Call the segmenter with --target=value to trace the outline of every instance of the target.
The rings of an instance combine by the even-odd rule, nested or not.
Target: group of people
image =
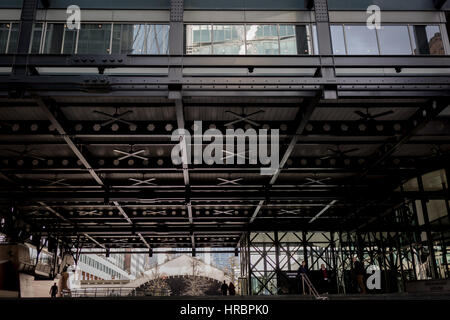
[[[354,256],[353,260],[353,275],[356,286],[359,293],[363,294],[367,293],[365,284],[364,283],[365,269],[364,264],[355,257]],[[326,268],[324,264],[321,264],[320,272],[320,276],[318,280],[318,287],[317,289],[319,293],[328,293],[330,286],[330,272]],[[308,276],[308,268],[305,261],[302,261],[297,273],[299,287],[298,288],[300,293],[307,291],[309,292],[308,288],[303,287],[302,275]]]
[[[318,291],[320,293],[328,293],[329,289],[330,278],[329,277],[329,273],[324,264],[321,264],[319,284]],[[298,270],[298,274],[299,282],[298,280],[299,288],[299,292],[301,293],[308,289],[303,287],[304,286],[304,282],[302,280],[302,275],[308,276],[308,269],[305,261],[302,261],[302,262]]]
[[[222,295],[226,296],[227,295],[234,296],[236,293],[234,284],[231,282],[227,285],[226,281],[224,280],[221,286],[221,289]]]

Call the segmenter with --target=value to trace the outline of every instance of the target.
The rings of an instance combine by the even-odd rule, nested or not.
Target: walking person
[[[225,280],[224,280],[222,285],[221,287],[222,295],[226,296],[227,294],[228,289],[228,285],[227,285]]]
[[[321,263],[321,274],[320,281],[319,285],[320,293],[324,293],[328,294],[329,288],[329,278],[328,271],[323,263],[322,265]]]
[[[298,282],[298,290],[299,294],[305,294],[305,291],[303,277],[306,276],[307,276],[308,270],[305,260],[304,262],[303,260],[297,272]]]
[[[362,262],[358,261],[356,257],[353,258],[354,268],[354,273],[356,277],[356,279],[357,285],[361,294],[366,294],[366,288],[364,282],[364,278],[365,270],[364,265]]]
[[[51,296],[51,298],[56,298],[58,291],[58,287],[56,283],[55,282],[51,288],[50,287],[50,292],[49,292]]]
[[[234,296],[236,292],[235,291],[235,287],[233,283],[231,281],[228,286],[228,291],[230,296]]]

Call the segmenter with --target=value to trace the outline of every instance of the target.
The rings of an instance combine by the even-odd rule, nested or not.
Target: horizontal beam
[[[18,174],[24,173],[31,174],[55,173],[82,174],[86,173],[86,169],[80,165],[78,159],[73,157],[52,157],[44,160],[23,158],[23,159],[0,157],[1,171],[5,173]],[[288,159],[282,172],[307,172],[313,170],[321,170],[325,172],[357,172],[363,169],[372,158],[368,156],[347,156],[324,159],[328,154],[318,157],[304,157],[294,156]],[[182,172],[181,165],[173,165],[171,158],[164,156],[159,157],[150,157],[149,160],[134,159],[133,162],[127,161],[119,161],[115,158],[97,157],[97,161],[92,163],[92,168],[99,173],[134,173],[151,172],[155,173]],[[406,171],[413,169],[442,167],[446,164],[438,158],[433,158],[430,151],[429,161],[426,161],[426,165],[422,164],[427,156],[389,156],[378,168],[374,168],[374,172],[380,173],[385,172],[389,173],[393,170]],[[215,164],[211,165],[205,164],[192,164],[189,169],[195,172],[217,172],[227,173],[235,171],[259,174],[262,165],[244,164]]]
[[[409,55],[403,56],[319,56],[250,56],[178,56],[116,55],[58,55],[30,54],[24,56],[27,60],[21,59],[29,66],[38,67],[88,67],[119,68],[135,67],[160,68],[166,67],[191,68],[237,68],[260,67],[277,69],[282,68],[316,68],[323,67],[338,68],[342,67],[349,68],[394,68],[398,67],[409,68],[425,68],[450,66],[450,56],[413,56]],[[18,55],[0,55],[0,67],[10,67]]]
[[[185,201],[185,191],[165,190],[141,190],[140,192],[123,190],[106,192],[102,191],[71,192],[63,191],[54,192],[48,191],[38,191],[34,192],[20,191],[0,191],[0,198],[8,203],[12,200],[19,200],[23,203],[38,202],[42,201],[46,203],[68,201],[104,202],[104,200],[144,203],[151,204],[160,201],[168,200],[175,201]],[[271,190],[269,195],[262,194],[260,190],[244,190],[224,192],[220,191],[207,193],[202,191],[191,190],[190,198],[194,204],[195,201],[212,201],[239,200],[247,202],[265,200],[269,197],[272,200],[281,200],[285,201],[294,200],[346,200],[351,202],[357,199],[372,200],[381,200],[385,198],[386,190],[375,189],[361,190],[361,188],[355,190],[348,188],[344,190],[331,190],[325,189],[321,190],[281,191]],[[407,198],[414,199],[442,199],[450,195],[449,191],[428,191],[426,192],[394,192],[393,194],[399,199]]]
[[[273,232],[275,225],[278,231],[293,231],[297,232],[302,230],[312,232],[327,231],[325,232],[342,231],[348,230],[344,228],[336,228],[336,225],[318,225],[307,228],[304,223],[296,224],[292,222],[284,223],[275,223],[272,221],[261,223],[257,220],[253,223],[246,226],[229,226],[225,225],[211,226],[194,226],[186,224],[185,226],[171,227],[170,232],[188,234],[192,231],[196,234],[200,234],[219,237],[225,235],[229,235],[233,233],[248,232]],[[93,237],[98,237],[102,236],[106,238],[111,234],[118,235],[131,235],[135,232],[141,233],[144,237],[151,236],[158,236],[159,233],[165,233],[169,232],[167,228],[135,226],[134,228],[129,227],[125,228],[90,226],[79,226],[76,228],[71,227],[69,228],[51,226],[42,232],[43,236],[56,233],[68,236],[74,236],[80,234],[87,234]],[[369,227],[364,228],[364,232],[374,231],[379,232],[417,232],[424,231],[426,227],[420,226],[415,226],[400,224],[393,224],[389,225],[377,226],[373,230]],[[445,226],[429,226],[435,231],[447,230]],[[138,245],[138,238],[136,243]]]

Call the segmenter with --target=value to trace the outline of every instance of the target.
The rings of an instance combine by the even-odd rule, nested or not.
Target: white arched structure
[[[221,270],[205,263],[202,260],[196,259],[188,255],[182,255],[178,257],[156,266],[144,272],[142,276],[124,285],[124,287],[132,287],[136,288],[152,280],[156,277],[161,276],[169,277],[169,276],[192,275],[192,265],[195,259],[197,262],[196,268],[197,272],[196,271],[197,276],[201,276],[213,279],[221,282],[225,280],[228,284],[232,279]]]

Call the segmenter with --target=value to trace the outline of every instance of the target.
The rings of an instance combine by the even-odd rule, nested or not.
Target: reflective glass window
[[[8,49],[7,53],[15,53],[17,52],[19,37],[19,23],[12,23],[11,26],[11,31],[9,40]]]
[[[65,26],[63,42],[63,53],[66,54],[72,54],[76,53],[76,45],[77,41],[78,31],[74,29],[74,30],[69,29]],[[84,52],[82,53],[86,53],[88,52]],[[90,52],[93,53],[95,52]]]
[[[0,54],[8,53],[12,54],[17,52],[19,32],[19,23],[0,23]]]
[[[117,54],[168,54],[169,25],[132,24],[114,24],[113,29],[112,49],[112,53]]]
[[[41,42],[43,33],[43,24],[41,23],[35,23],[33,27],[32,34],[32,38],[30,46],[30,53],[40,53]]]
[[[415,25],[411,27],[411,32],[415,38],[413,43],[414,47],[414,53],[418,55],[445,55],[444,44],[443,46],[442,36],[439,25]]]
[[[316,25],[312,25],[312,34],[313,42],[314,54],[317,55],[319,54],[319,47],[318,42],[317,29]]]
[[[379,53],[378,49],[377,38],[375,30],[368,29],[366,25],[350,25],[344,27],[347,46],[347,53],[350,55],[378,55]]]
[[[212,54],[212,27],[209,25],[186,25],[186,54]]]
[[[7,49],[10,30],[11,23],[0,23],[0,54],[5,54]]]
[[[247,25],[246,28],[247,50],[247,54],[256,55],[278,55],[280,51],[279,50],[278,34],[277,25]]]
[[[234,55],[245,55],[245,34],[243,25],[213,25],[213,54],[225,55],[229,54]]]
[[[410,40],[409,33],[407,26],[391,26],[383,25],[378,31],[377,29],[380,48],[380,53],[387,55],[408,55],[412,54],[411,44]]]
[[[333,25],[330,27],[331,33],[332,43],[333,49],[333,53],[336,55],[345,55],[346,53],[345,39],[344,34],[344,30],[342,25]]]
[[[51,23],[53,24],[47,24],[45,35],[45,40],[44,44],[43,53],[48,54],[60,54],[62,50],[62,46],[64,35],[64,24],[55,24]]]
[[[308,48],[308,39],[305,25],[296,26],[292,25],[279,25],[280,50],[280,54],[290,55],[301,54],[308,54],[309,49]],[[301,47],[297,53],[297,42]]]
[[[105,54],[110,53],[111,25],[112,24],[82,24],[79,31],[77,53],[100,54]],[[65,48],[66,51],[66,45]]]

